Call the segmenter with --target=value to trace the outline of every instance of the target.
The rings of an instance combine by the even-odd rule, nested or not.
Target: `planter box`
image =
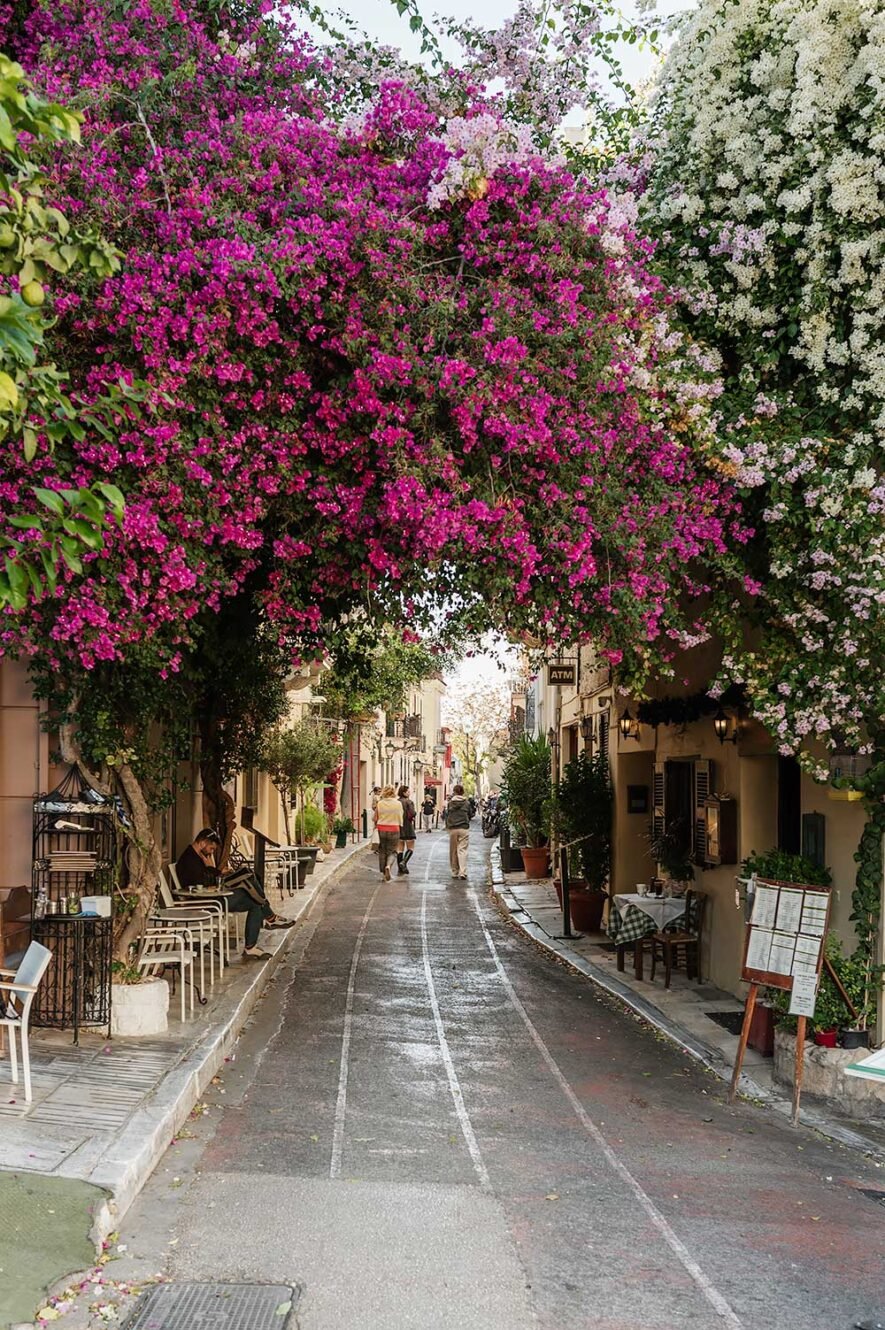
[[[865,1051],[827,1048],[807,1042],[805,1048],[802,1092],[822,1098],[849,1117],[866,1120],[885,1120],[885,1086],[874,1082],[844,1075],[844,1067],[865,1057]],[[792,1087],[794,1080],[795,1056],[795,1035],[789,1034],[779,1028],[775,1030],[773,1079],[781,1084]]]
[[[111,1035],[123,1037],[152,1036],[168,1032],[169,984],[165,979],[155,978],[136,984],[112,984],[111,1019]]]

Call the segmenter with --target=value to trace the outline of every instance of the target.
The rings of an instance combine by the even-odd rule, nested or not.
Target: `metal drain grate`
[[[284,1330],[291,1324],[290,1315],[297,1301],[298,1291],[288,1286],[248,1284],[187,1283],[158,1285],[144,1294],[125,1330]]]

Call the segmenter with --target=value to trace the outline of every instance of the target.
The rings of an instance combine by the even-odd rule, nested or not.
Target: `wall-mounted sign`
[[[570,661],[548,662],[547,668],[548,672],[548,685],[553,686],[563,686],[572,687],[576,686],[577,676],[577,665],[575,660]]]

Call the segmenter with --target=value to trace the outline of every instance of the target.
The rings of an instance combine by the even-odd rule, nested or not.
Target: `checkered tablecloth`
[[[628,945],[646,936],[656,933],[659,928],[658,922],[637,905],[622,897],[613,900],[607,927],[608,936],[618,945]],[[672,905],[682,907],[665,923],[665,931],[684,926],[685,902],[674,898]]]

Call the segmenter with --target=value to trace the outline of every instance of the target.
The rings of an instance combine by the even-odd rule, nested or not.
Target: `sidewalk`
[[[682,972],[673,972],[670,990],[664,989],[663,978],[636,980],[628,959],[625,971],[618,971],[615,947],[604,932],[573,939],[562,939],[562,912],[551,879],[528,880],[524,873],[502,874],[497,844],[491,851],[492,887],[501,905],[516,925],[541,946],[572,966],[680,1046],[726,1083],[731,1079],[737,1050],[743,1006],[733,995],[705,983],[690,982]],[[806,1095],[802,1100],[801,1122],[840,1144],[858,1149],[885,1162],[885,1131],[879,1126],[835,1116],[824,1103]],[[750,1048],[746,1049],[739,1091],[787,1117],[791,1112],[791,1103],[784,1088],[773,1081],[773,1060]]]
[[[231,965],[193,1017],[183,1023],[177,1018],[177,1002],[171,1003],[168,1034],[148,1039],[107,1039],[102,1032],[83,1031],[76,1048],[69,1032],[33,1030],[31,1040],[33,1103],[25,1104],[21,1087],[9,1084],[7,1058],[0,1059],[0,1205],[7,1239],[0,1254],[0,1327],[30,1318],[41,1292],[61,1277],[88,1264],[88,1255],[117,1225],[214,1076],[223,1065],[266,986],[300,929],[262,933],[262,947],[273,954],[263,965]],[[369,843],[360,841],[330,854],[294,896],[272,901],[278,912],[293,920],[305,917],[323,887],[340,877]]]

